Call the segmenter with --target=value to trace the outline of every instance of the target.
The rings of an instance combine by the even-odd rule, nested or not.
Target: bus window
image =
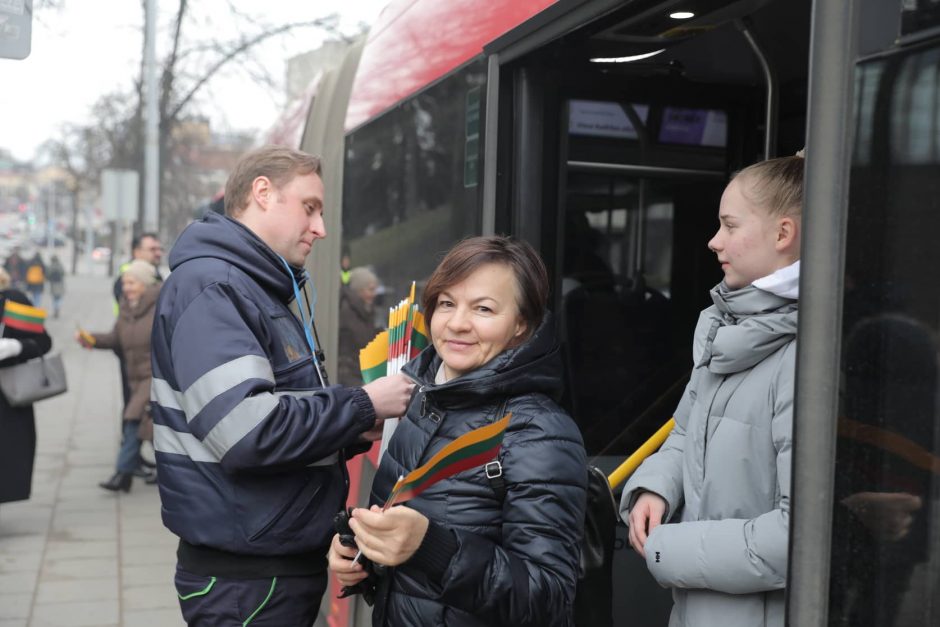
[[[384,304],[393,304],[406,295],[412,280],[422,281],[427,278],[445,252],[458,240],[480,232],[478,169],[479,134],[485,66],[482,61],[475,61],[347,135],[343,195],[343,245],[349,250],[353,266],[371,265],[387,291]]]
[[[936,77],[940,48],[934,43],[863,63],[858,70],[856,145],[851,173],[847,234],[838,433],[833,513],[829,625],[940,625],[940,523],[940,413],[938,409],[940,299],[935,272],[940,265],[940,251],[935,242],[940,220],[934,200],[940,191],[936,174],[940,161],[937,132],[940,127],[940,101]]]

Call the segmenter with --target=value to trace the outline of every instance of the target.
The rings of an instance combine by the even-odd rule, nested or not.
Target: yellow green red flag
[[[2,319],[0,323],[5,326],[27,332],[40,333],[44,333],[44,321],[46,317],[46,313],[43,309],[30,306],[7,299],[4,306]]]
[[[378,378],[386,375],[389,335],[388,331],[382,331],[364,348],[360,350],[359,358],[361,371],[364,383],[368,383]]]
[[[415,308],[413,316],[413,322],[411,338],[411,348],[409,358],[415,358],[429,343],[429,336],[425,320],[424,314]]]
[[[480,466],[496,458],[512,415],[508,412],[502,419],[471,431],[455,439],[435,454],[428,462],[397,481],[383,509],[414,498],[435,483],[463,471]]]

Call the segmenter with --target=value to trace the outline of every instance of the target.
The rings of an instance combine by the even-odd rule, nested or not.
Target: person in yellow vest
[[[341,268],[341,284],[344,286],[349,284],[351,275],[351,258],[348,252],[344,251],[342,254],[340,262]]]

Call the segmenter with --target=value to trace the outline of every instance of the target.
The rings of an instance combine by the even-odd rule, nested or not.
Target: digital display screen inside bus
[[[569,134],[576,135],[615,138],[620,139],[638,139],[638,133],[625,108],[630,107],[642,124],[646,124],[650,106],[643,104],[630,104],[626,105],[609,101],[569,100]]]
[[[670,107],[666,106],[663,110],[662,120],[658,139],[660,143],[723,148],[727,146],[727,115],[724,110]]]

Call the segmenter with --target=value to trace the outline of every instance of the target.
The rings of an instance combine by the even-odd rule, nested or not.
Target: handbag
[[[60,354],[55,354],[36,358],[8,367],[0,368],[0,389],[10,405],[14,407],[28,406],[37,401],[67,392],[67,384],[64,367]]]

